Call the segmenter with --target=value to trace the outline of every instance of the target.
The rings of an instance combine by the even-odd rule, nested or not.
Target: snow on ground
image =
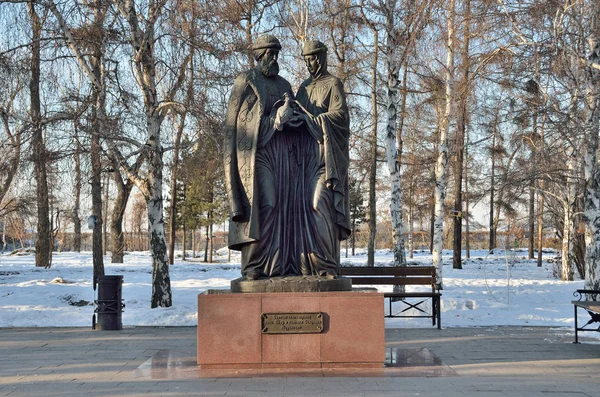
[[[573,317],[573,291],[583,287],[583,281],[563,282],[552,277],[552,264],[545,260],[555,257],[555,252],[547,252],[542,267],[537,267],[536,261],[527,259],[527,251],[497,250],[489,256],[486,251],[473,251],[461,270],[453,270],[451,264],[451,251],[444,252],[442,311],[442,323],[444,327],[511,325],[522,326],[547,326],[566,327],[564,332],[572,331]],[[92,263],[91,252],[81,253],[54,253],[51,269],[35,268],[33,255],[0,255],[0,327],[34,327],[91,326],[93,312]],[[231,264],[227,260],[227,250],[214,257],[215,263],[206,264],[197,259],[190,261],[177,260],[170,270],[173,295],[173,307],[150,309],[151,279],[151,259],[148,252],[127,253],[124,264],[110,264],[110,255],[105,258],[106,275],[124,275],[123,298],[126,306],[123,315],[123,326],[192,326],[196,324],[197,294],[208,289],[227,289],[231,280],[240,276],[239,256],[233,253]],[[386,327],[431,327],[431,319],[386,319]],[[341,259],[344,265],[360,266],[366,264],[366,252],[360,249],[356,256]],[[389,249],[376,252],[376,265],[387,266],[394,258]],[[431,265],[431,254],[419,251],[411,261]]]

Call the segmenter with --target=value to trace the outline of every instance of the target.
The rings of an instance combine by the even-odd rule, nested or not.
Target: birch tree
[[[406,258],[404,247],[402,212],[402,199],[401,172],[403,145],[403,130],[405,117],[407,90],[406,84],[407,60],[413,50],[417,38],[428,23],[429,11],[433,2],[412,0],[405,3],[403,8],[399,7],[397,0],[387,0],[382,5],[385,22],[386,55],[384,67],[387,73],[386,114],[386,135],[385,139],[386,159],[391,180],[391,187],[390,210],[392,225],[394,260],[395,265],[406,265]],[[402,67],[404,67],[403,79],[399,76]],[[399,14],[403,18],[398,18]]]
[[[386,0],[385,7],[385,29],[387,48],[387,52],[385,60],[385,69],[387,73],[386,123],[386,136],[385,141],[387,162],[391,180],[391,190],[390,209],[392,226],[394,261],[395,265],[404,265],[406,261],[404,246],[402,219],[401,159],[401,138],[398,134],[397,127],[400,79],[399,75],[401,62],[399,52],[401,47],[399,30],[396,25],[396,0]]]
[[[561,254],[561,280],[566,281],[572,281],[574,273],[575,252],[574,252],[576,228],[576,214],[577,188],[577,164],[573,148],[569,148],[567,154],[567,168],[568,170],[566,196],[563,205],[564,216],[563,221],[562,251]]]
[[[371,102],[372,122],[370,142],[369,177],[369,195],[368,199],[369,215],[369,234],[367,255],[367,266],[374,266],[374,258],[376,241],[377,213],[376,191],[377,175],[378,139],[379,115],[378,108],[377,87],[378,83],[379,33],[375,26],[371,26],[374,38],[373,47],[373,61],[371,77]],[[395,254],[395,264],[405,264],[401,261],[398,261]]]
[[[166,9],[167,0],[150,0],[146,7],[137,6],[133,0],[113,0],[119,12],[125,20],[129,29],[129,43],[131,47],[133,65],[136,81],[143,97],[146,127],[146,140],[138,156],[144,156],[146,160],[146,171],[144,176],[127,165],[124,157],[119,153],[121,167],[142,193],[147,205],[150,248],[152,259],[152,286],[151,307],[171,307],[172,300],[164,219],[163,192],[163,138],[161,132],[162,123],[171,108],[178,105],[175,98],[185,80],[185,75],[190,59],[189,54],[176,64],[172,64],[168,67],[173,70],[171,84],[164,88],[163,98],[159,98],[159,78],[165,80],[165,76],[157,76],[158,57],[155,48],[157,41],[157,31],[163,13]],[[113,148],[117,153],[117,147]]]
[[[585,67],[587,90],[585,96],[585,124],[583,125],[585,154],[584,155],[584,172],[585,182],[584,205],[584,219],[587,225],[585,262],[586,266],[586,274],[585,285],[587,289],[600,290],[600,168],[598,162],[598,158],[600,119],[600,2],[592,0],[588,4],[588,11],[591,18],[589,22],[590,28],[588,38],[589,49],[588,62]]]
[[[435,168],[434,222],[433,245],[433,264],[437,270],[438,281],[441,288],[443,272],[442,250],[444,219],[444,202],[446,195],[447,176],[446,175],[448,159],[448,136],[453,94],[453,83],[455,39],[455,26],[456,0],[450,0],[447,21],[447,33],[445,75],[444,81],[445,87],[445,104],[444,113],[441,120],[439,128],[439,137],[438,156]]]

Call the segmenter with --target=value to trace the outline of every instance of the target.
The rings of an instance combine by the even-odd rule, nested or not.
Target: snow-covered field
[[[461,270],[453,270],[451,264],[451,251],[444,252],[442,311],[442,323],[445,327],[509,325],[526,326],[554,326],[572,330],[573,308],[570,303],[575,289],[583,287],[583,281],[563,282],[552,277],[552,264],[546,260],[556,255],[552,252],[546,253],[543,267],[537,267],[535,260],[528,260],[526,251],[514,251],[496,250],[492,256],[483,251],[473,251]],[[52,269],[34,268],[34,255],[0,255],[0,327],[91,326],[93,312],[92,265],[91,253],[54,253]],[[123,326],[192,326],[196,324],[196,295],[206,290],[228,288],[230,281],[240,275],[239,256],[233,255],[231,264],[227,262],[227,252],[223,251],[214,258],[215,263],[205,264],[197,260],[184,262],[179,259],[170,269],[173,298],[173,307],[150,309],[151,279],[151,260],[148,252],[127,253],[124,264],[110,264],[110,257],[105,258],[106,275],[116,274],[124,276],[123,298],[126,305],[123,315]],[[430,319],[386,319],[386,327],[431,327]],[[362,265],[366,264],[366,253],[361,250],[355,257],[342,258],[342,264]],[[390,250],[376,252],[376,264],[386,266],[393,260]],[[431,265],[431,254],[417,252],[413,261]]]

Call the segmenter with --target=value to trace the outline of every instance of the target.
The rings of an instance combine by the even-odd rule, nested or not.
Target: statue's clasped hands
[[[276,130],[281,131],[286,127],[290,127],[297,128],[307,121],[307,115],[298,102],[290,98],[289,94],[284,94],[283,103],[277,110],[275,118],[274,127]]]

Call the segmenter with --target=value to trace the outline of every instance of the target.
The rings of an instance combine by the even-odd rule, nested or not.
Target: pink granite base
[[[233,369],[302,368],[382,368],[385,358],[384,319],[384,303],[383,294],[370,291],[350,291],[346,292],[260,293],[206,293],[198,295],[197,363],[203,368]],[[261,329],[261,313],[307,313],[324,312],[324,329],[322,333],[306,334],[262,334]]]

